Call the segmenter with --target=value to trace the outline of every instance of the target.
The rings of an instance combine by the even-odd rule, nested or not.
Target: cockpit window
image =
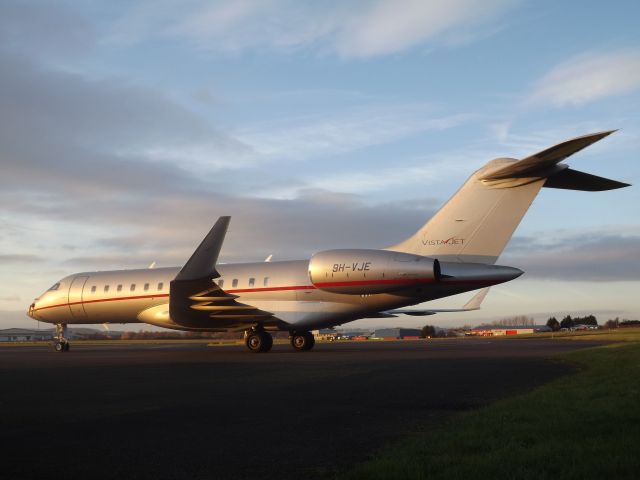
[[[58,283],[55,283],[51,288],[50,286],[49,291],[54,291],[59,289],[60,285],[59,281]]]

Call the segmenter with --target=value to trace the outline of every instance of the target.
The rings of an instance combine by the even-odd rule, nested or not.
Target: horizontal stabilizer
[[[629,184],[589,174],[568,168],[549,177],[545,182],[544,187],[560,189],[578,190],[585,191],[603,191],[621,188],[629,186]]]
[[[438,309],[408,310],[404,309],[402,310],[394,310],[382,312],[380,313],[393,315],[402,314],[412,316],[424,316],[433,315],[437,313],[460,312],[479,310],[482,303],[488,292],[491,287],[487,287],[482,289],[477,293],[460,309]]]
[[[498,180],[502,179],[532,177],[540,176],[541,172],[549,170],[549,173],[555,173],[553,167],[563,160],[581,150],[615,132],[616,130],[585,135],[568,140],[523,159],[490,172],[482,177],[482,180]]]

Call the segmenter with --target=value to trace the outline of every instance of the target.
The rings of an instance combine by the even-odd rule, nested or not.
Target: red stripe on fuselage
[[[343,286],[356,286],[379,285],[387,284],[392,285],[412,285],[430,283],[436,283],[435,279],[412,279],[410,280],[376,280],[341,282],[324,282],[313,285],[270,287],[224,290],[227,293],[250,293],[282,291],[313,290],[317,288]],[[153,294],[149,295],[105,298],[52,305],[34,309],[32,312],[59,307],[68,307],[74,305],[130,300],[135,300],[153,298],[164,298],[169,297],[169,294]],[[438,283],[446,285],[479,284],[486,286],[494,283],[485,279],[475,280],[453,280],[443,279]]]

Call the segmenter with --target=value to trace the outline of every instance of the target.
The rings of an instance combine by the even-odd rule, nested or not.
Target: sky
[[[479,166],[496,157],[522,158],[574,136],[610,129],[620,130],[566,162],[580,170],[634,184],[626,189],[595,193],[543,189],[497,263],[519,267],[527,273],[515,281],[493,288],[479,313],[430,316],[428,322],[445,327],[528,314],[543,322],[550,315],[594,313],[602,322],[614,317],[640,318],[640,42],[639,2],[489,0],[233,1],[58,1],[2,0],[0,10],[0,328],[36,326],[24,313],[31,300],[60,278],[74,272],[183,264],[220,214],[233,217],[219,261],[235,262],[307,258],[316,251],[334,248],[383,248],[412,235]],[[429,303],[432,308],[462,306],[471,293]],[[394,319],[394,325],[417,326],[425,319]],[[352,326],[375,326],[379,320],[361,320]]]

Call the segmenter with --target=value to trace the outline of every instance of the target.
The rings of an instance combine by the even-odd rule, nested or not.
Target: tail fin
[[[612,133],[608,131],[583,136],[568,140],[522,160],[502,158],[491,161],[474,173],[450,200],[414,235],[402,242],[386,249],[433,257],[446,261],[494,264],[534,199],[543,186],[586,191],[608,190],[628,186],[627,184],[569,169],[567,165],[559,162]]]

